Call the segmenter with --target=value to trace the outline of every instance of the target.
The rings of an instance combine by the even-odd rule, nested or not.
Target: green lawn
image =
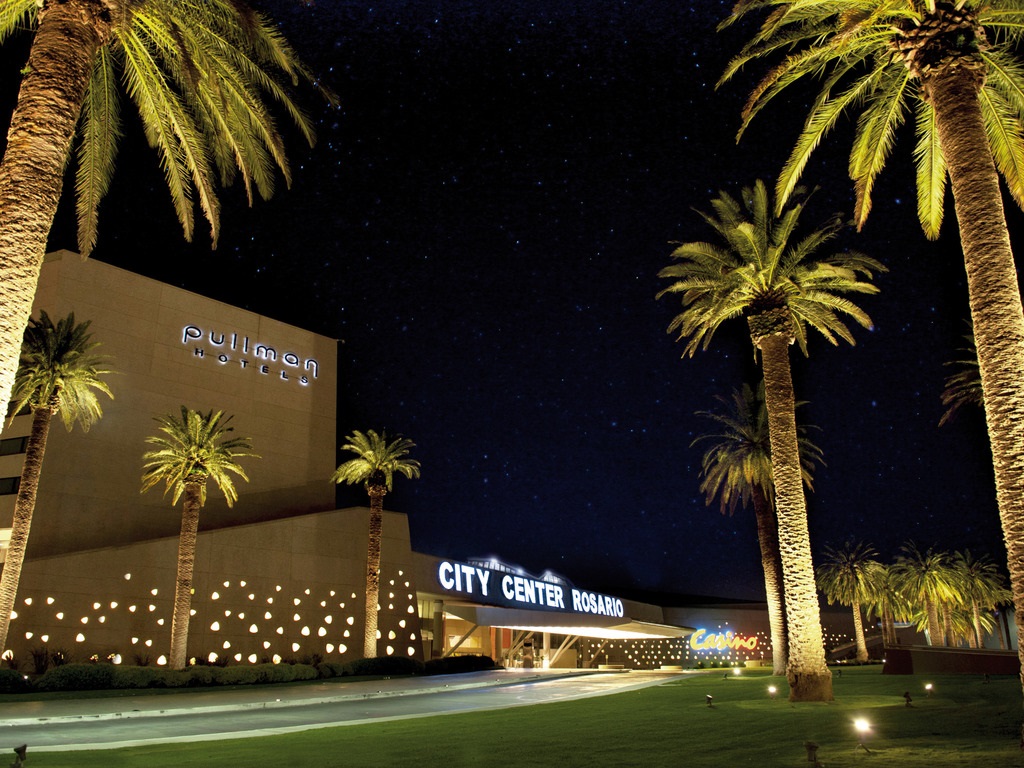
[[[656,687],[599,698],[473,714],[463,714],[315,730],[290,735],[91,752],[30,752],[27,768],[73,767],[190,768],[237,766],[348,766],[389,768],[434,766],[483,768],[491,765],[603,768],[607,766],[746,766],[809,766],[804,741],[819,743],[818,759],[825,768],[852,766],[899,767],[984,766],[988,768],[1024,767],[1024,756],[1019,747],[1022,698],[1019,678],[994,676],[989,683],[978,677],[883,676],[878,667],[847,669],[835,681],[835,703],[790,705],[784,698],[785,685],[776,701],[766,695],[771,678],[755,673],[725,680],[720,672],[695,675]],[[872,728],[862,747],[851,723],[857,717],[867,718]],[[913,707],[905,707],[904,691],[911,692]],[[933,696],[925,696],[925,682],[934,683]],[[713,695],[713,709],[706,705],[705,695]]]

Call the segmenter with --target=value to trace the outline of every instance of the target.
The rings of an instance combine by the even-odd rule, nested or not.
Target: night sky
[[[689,360],[665,329],[680,307],[677,297],[654,300],[674,242],[710,235],[696,213],[716,195],[777,174],[795,137],[806,98],[797,93],[762,114],[737,147],[740,108],[757,72],[714,90],[726,60],[745,41],[743,26],[715,32],[730,3],[663,0],[562,2],[549,0],[414,0],[376,4],[343,0],[264,0],[294,46],[338,96],[341,108],[331,109],[310,90],[304,100],[320,125],[314,151],[292,136],[293,187],[248,210],[240,188],[224,190],[223,234],[215,252],[201,230],[191,246],[183,241],[153,154],[137,130],[128,131],[110,199],[102,207],[96,258],[341,340],[338,440],[353,429],[384,429],[413,438],[424,475],[414,483],[400,478],[385,505],[408,514],[415,550],[459,559],[493,555],[537,573],[550,568],[582,586],[621,593],[630,589],[762,599],[763,586],[752,511],[729,518],[706,506],[698,488],[701,451],[690,443],[711,425],[694,414],[755,375],[750,339],[741,319],[715,337],[714,348]],[[939,430],[944,365],[960,348],[968,314],[962,262],[950,203],[941,242],[928,244],[917,226],[909,161],[912,137],[905,135],[878,188],[868,226],[840,241],[886,263],[878,296],[857,299],[876,322],[873,332],[855,328],[857,346],[834,347],[813,336],[807,361],[793,348],[795,383],[803,421],[819,426],[815,439],[826,455],[808,502],[813,551],[854,538],[872,542],[887,559],[906,541],[1004,558],[982,413],[966,412]],[[804,181],[820,188],[803,216],[805,228],[852,209],[852,186],[845,174],[850,132],[844,125],[809,167]],[[50,246],[75,248],[64,211]],[[366,503],[360,489],[342,489],[340,505]]]

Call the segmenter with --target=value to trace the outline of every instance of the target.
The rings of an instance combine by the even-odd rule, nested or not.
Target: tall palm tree
[[[369,429],[365,434],[356,430],[348,437],[340,449],[354,453],[356,457],[340,464],[331,477],[335,483],[357,484],[362,482],[370,500],[370,510],[366,578],[366,600],[364,634],[364,658],[377,657],[377,643],[379,580],[382,543],[382,517],[384,496],[392,490],[394,473],[398,473],[411,480],[420,476],[420,462],[406,457],[416,444],[400,435],[389,443],[385,432],[379,434]]]
[[[903,546],[892,570],[898,586],[908,600],[922,609],[930,645],[945,645],[945,636],[939,616],[943,603],[961,601],[961,593],[947,554],[930,548],[922,552],[912,541]]]
[[[14,606],[27,547],[40,477],[52,416],[59,413],[69,432],[77,422],[85,432],[103,415],[98,393],[113,397],[107,385],[100,377],[109,373],[105,359],[93,353],[99,344],[91,339],[88,320],[77,324],[73,313],[54,323],[44,310],[37,319],[31,318],[25,332],[20,366],[15,380],[13,414],[28,409],[32,414],[32,422],[14,511],[10,543],[0,577],[0,651],[6,647],[10,618]]]
[[[778,202],[784,204],[816,147],[846,112],[859,111],[849,165],[857,194],[855,219],[861,226],[870,212],[873,186],[891,152],[896,133],[910,112],[914,113],[918,216],[929,239],[939,236],[947,179],[952,190],[966,270],[968,291],[996,483],[996,492],[1016,613],[1024,617],[1024,377],[1024,315],[999,182],[1000,174],[1018,205],[1024,205],[1024,68],[1014,52],[1024,36],[1024,5],[1018,0],[837,0],[740,0],[726,24],[756,10],[769,11],[759,30],[729,65],[721,80],[729,80],[746,62],[777,57],[781,60],[751,93],[743,115],[743,129],[765,105],[792,84],[810,77],[819,93],[778,182]],[[1024,621],[1017,628],[1024,686]]]
[[[29,316],[50,229],[77,134],[76,190],[80,253],[88,255],[96,241],[97,211],[112,176],[121,128],[120,84],[137,108],[149,143],[156,151],[186,238],[193,236],[195,203],[209,222],[214,244],[219,230],[218,182],[226,186],[239,174],[251,202],[255,191],[265,198],[272,193],[276,166],[289,184],[291,179],[281,136],[268,106],[276,101],[310,143],[314,140],[311,120],[296,106],[286,84],[312,79],[275,25],[239,0],[0,0],[0,43],[27,29],[33,37],[0,168],[0,385],[0,413],[6,412],[22,335]]]
[[[719,431],[699,436],[690,445],[709,444],[702,458],[703,479],[700,486],[709,507],[717,497],[722,513],[733,514],[738,503],[745,508],[750,502],[755,516],[764,575],[773,655],[773,675],[785,675],[788,659],[781,558],[779,554],[778,525],[774,502],[774,485],[772,479],[767,410],[764,401],[764,385],[762,380],[756,390],[745,384],[741,390],[734,390],[731,400],[717,396],[726,411],[717,413],[702,411],[696,413],[715,422]],[[806,437],[806,428],[801,424],[797,430],[804,485],[811,490],[814,465],[821,462],[822,451]]]
[[[717,243],[697,241],[680,244],[671,255],[676,262],[660,271],[659,276],[674,281],[657,295],[682,295],[683,310],[671,323],[668,330],[687,342],[683,353],[690,356],[708,346],[715,331],[728,319],[745,317],[756,354],[759,350],[764,379],[789,639],[789,664],[787,673],[792,701],[832,700],[831,675],[826,665],[810,547],[795,417],[795,401],[788,348],[795,341],[806,355],[808,325],[834,344],[841,338],[853,343],[853,336],[838,315],[846,314],[865,327],[871,326],[869,316],[840,293],[877,293],[868,279],[883,266],[859,253],[837,253],[819,258],[816,253],[843,228],[838,217],[799,240],[794,233],[805,204],[795,201],[776,217],[765,184],[760,181],[743,191],[740,201],[723,192],[712,202],[715,214],[700,214],[721,240]]]
[[[1010,595],[1002,575],[988,557],[974,557],[969,550],[953,553],[952,566],[957,575],[964,602],[970,613],[974,636],[970,644],[974,647],[984,646],[983,615],[1009,599]]]
[[[847,542],[842,548],[825,547],[823,562],[815,569],[818,587],[830,604],[838,603],[852,607],[858,663],[866,663],[868,656],[861,606],[872,599],[877,581],[876,571],[882,564],[876,559],[877,553],[872,546],[861,543]]]
[[[249,438],[231,437],[234,428],[228,425],[232,417],[224,417],[221,411],[203,413],[181,406],[180,417],[172,414],[155,417],[162,435],[146,437],[146,442],[156,447],[143,455],[142,493],[164,482],[164,495],[171,494],[173,507],[184,496],[179,544],[169,659],[170,669],[183,669],[187,662],[187,648],[194,564],[200,511],[207,501],[207,480],[211,480],[223,493],[229,508],[238,499],[232,474],[248,482],[248,477],[236,459],[259,456],[253,452]]]
[[[910,621],[913,612],[911,605],[901,591],[893,566],[880,562],[877,567],[867,574],[870,585],[864,605],[869,618],[877,617],[881,623],[883,642],[884,646],[896,646],[898,642],[895,625],[897,621]]]

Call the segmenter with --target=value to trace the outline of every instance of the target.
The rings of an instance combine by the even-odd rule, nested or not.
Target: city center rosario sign
[[[193,356],[197,358],[209,358],[222,365],[232,364],[278,380],[296,382],[302,386],[307,386],[318,377],[319,362],[312,358],[303,358],[291,351],[279,353],[275,347],[263,343],[251,341],[247,335],[213,330],[208,331],[192,324],[183,327],[181,339],[183,345],[193,344]]]
[[[557,611],[616,617],[624,617],[624,606],[621,600],[607,595],[579,590],[567,584],[563,584],[516,573],[452,561],[441,561],[437,570],[438,583],[445,592],[463,595],[477,602],[502,607]]]

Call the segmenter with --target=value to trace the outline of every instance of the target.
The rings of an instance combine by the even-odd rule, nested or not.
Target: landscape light
[[[706,703],[709,708],[713,708],[713,697],[711,694],[707,694],[706,697]]]
[[[768,687],[768,691],[769,697],[773,700],[776,698],[777,688],[773,685]]]
[[[738,676],[741,674],[741,670],[739,667],[735,667],[733,671],[734,676]]]
[[[933,684],[931,683],[925,683],[925,689],[928,697],[929,696],[930,697],[932,693],[933,688]]]
[[[865,743],[867,737],[870,733],[871,727],[869,722],[863,718],[859,718],[854,720],[853,724],[859,735],[859,745],[866,753],[871,754]]]
[[[820,764],[817,759],[817,750],[819,749],[819,745],[812,741],[804,741],[804,746],[807,751],[807,762],[812,763],[814,768],[819,768]]]

